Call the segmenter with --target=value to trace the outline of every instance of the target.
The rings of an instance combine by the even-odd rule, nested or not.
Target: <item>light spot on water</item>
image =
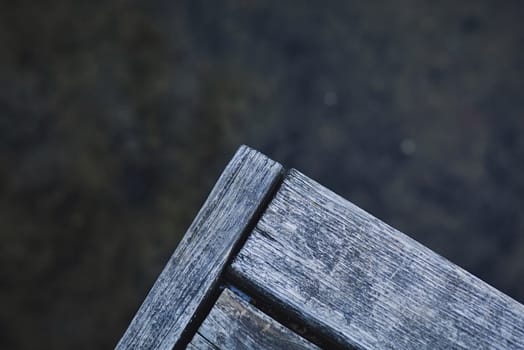
[[[337,104],[338,102],[338,97],[336,92],[332,91],[326,91],[324,95],[324,104],[328,106],[333,106]]]
[[[400,144],[400,151],[406,155],[412,155],[415,153],[416,149],[416,144],[414,140],[409,138],[405,138],[407,139],[402,140]]]

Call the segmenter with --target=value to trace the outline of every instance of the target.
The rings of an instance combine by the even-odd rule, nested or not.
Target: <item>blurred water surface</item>
[[[289,1],[37,1],[0,2],[0,272],[0,349],[90,349],[114,346],[234,150],[243,142],[256,148],[287,166],[296,168],[522,302],[524,298],[524,31],[521,20],[524,8],[521,1],[333,1],[311,2]]]

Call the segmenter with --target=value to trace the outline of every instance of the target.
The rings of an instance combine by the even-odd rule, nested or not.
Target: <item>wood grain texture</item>
[[[248,147],[241,146],[220,177],[203,206],[157,280],[116,348],[121,349],[144,349],[171,350],[194,316],[197,309],[208,298],[239,240],[272,189],[281,177],[282,169],[280,165]]]
[[[277,349],[296,350],[301,349],[308,350],[319,349],[318,347],[291,331],[245,301],[228,289],[225,289],[220,296],[215,305],[199,329],[189,346],[194,346],[202,337],[212,344],[214,348],[223,350],[232,349],[240,350],[257,349]]]
[[[293,169],[286,177],[282,185],[233,263],[231,272],[235,279],[243,281],[254,291],[263,295],[273,302],[289,309],[303,321],[342,345],[365,349],[524,349],[524,306],[425,247]]]
[[[190,343],[187,345],[186,350],[218,350],[220,349],[216,347],[211,343],[200,335],[200,334],[196,333]]]

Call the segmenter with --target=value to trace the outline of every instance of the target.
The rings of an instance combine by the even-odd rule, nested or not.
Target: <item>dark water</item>
[[[289,167],[295,167],[517,299],[524,302],[524,46],[523,6],[520,1],[318,1],[179,1],[1,2],[0,7],[0,256],[1,270],[0,349],[89,349],[114,346],[228,159],[241,142],[253,146]]]

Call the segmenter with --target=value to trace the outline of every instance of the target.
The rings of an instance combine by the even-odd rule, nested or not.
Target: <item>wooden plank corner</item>
[[[256,151],[246,146],[241,146],[223,172],[210,194],[165,267],[117,345],[115,349],[145,349],[170,350],[184,341],[185,333],[198,318],[197,314],[200,308],[205,305],[217,286],[218,281],[231,256],[262,210],[282,176],[283,170],[282,166]]]

